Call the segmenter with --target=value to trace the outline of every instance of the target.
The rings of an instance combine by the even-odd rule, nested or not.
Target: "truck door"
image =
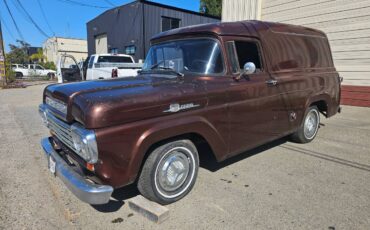
[[[276,88],[274,79],[271,78],[266,65],[260,42],[255,39],[244,38],[240,39],[230,38],[225,43],[228,57],[230,62],[232,74],[235,80],[230,83],[227,88],[228,104],[229,128],[230,133],[229,140],[229,151],[230,155],[236,154],[282,136],[289,126],[284,104],[280,92]],[[244,65],[252,62],[255,66],[255,72],[248,74],[244,74]]]
[[[82,78],[80,69],[76,61],[73,56],[69,55],[61,55],[61,56],[58,62],[57,71],[58,82],[61,83],[78,81],[82,81]]]
[[[36,76],[37,74],[35,67],[35,65],[33,64],[29,64],[28,67],[29,68],[28,71],[28,76]]]
[[[36,75],[41,76],[45,76],[47,74],[45,70],[42,66],[38,65],[35,65],[35,69]]]

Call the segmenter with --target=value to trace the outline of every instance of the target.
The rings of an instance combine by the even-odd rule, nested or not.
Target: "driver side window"
[[[240,70],[244,69],[244,64],[248,62],[252,62],[255,64],[256,68],[256,73],[261,72],[262,68],[261,61],[261,57],[258,46],[256,42],[248,41],[235,41],[235,48],[238,60]]]

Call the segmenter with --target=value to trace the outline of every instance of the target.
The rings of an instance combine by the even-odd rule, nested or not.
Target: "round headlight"
[[[76,153],[77,154],[85,160],[86,162],[91,163],[96,163],[98,159],[98,156],[96,139],[94,131],[85,129],[79,125],[75,124],[71,126],[71,134]]]
[[[75,148],[77,154],[79,154],[81,152],[83,144],[81,137],[78,133],[73,130],[72,129],[71,137],[72,135],[73,144]]]

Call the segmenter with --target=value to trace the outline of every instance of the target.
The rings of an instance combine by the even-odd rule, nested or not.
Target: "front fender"
[[[173,114],[173,115],[150,119],[96,130],[99,154],[99,160],[95,167],[97,176],[104,182],[116,188],[129,184],[135,181],[140,171],[145,156],[153,145],[161,141],[171,138],[186,134],[196,134],[202,136],[209,144],[217,160],[223,160],[227,154],[227,149],[226,138],[223,138],[215,127],[206,118],[195,114],[183,113]]]
[[[152,145],[161,141],[174,137],[186,134],[190,134],[192,133],[197,134],[201,136],[207,141],[211,148],[217,160],[222,160],[226,156],[227,150],[227,145],[225,141],[214,126],[206,119],[200,116],[187,116],[175,119],[164,122],[157,123],[143,133],[138,139],[132,152],[133,157],[130,166],[131,172],[134,172],[132,180],[134,180],[139,172],[143,160],[145,155],[148,151]]]

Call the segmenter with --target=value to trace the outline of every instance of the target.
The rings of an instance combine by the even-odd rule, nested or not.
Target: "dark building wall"
[[[34,54],[38,53],[38,50],[43,48],[41,47],[28,47],[27,50],[27,55],[30,56]]]
[[[154,5],[144,4],[144,10],[145,14],[144,18],[145,22],[145,47],[147,52],[150,46],[150,38],[159,33],[162,32],[162,17],[168,17],[180,19],[180,27],[182,27],[199,24],[217,22],[221,21],[218,19],[202,16],[195,14],[180,11],[172,9],[169,9]]]
[[[119,53],[124,53],[125,46],[132,45],[136,45],[137,49],[136,54],[142,53],[141,47],[142,46],[138,44],[142,42],[142,14],[141,3],[137,2],[135,2],[107,11],[91,21],[87,23],[88,53],[90,55],[95,53],[95,37],[102,34],[107,34],[108,52],[110,48],[117,48]],[[139,57],[135,55],[135,58],[139,58]]]
[[[172,7],[164,7],[159,4],[146,3],[145,1],[136,1],[107,11],[87,23],[87,30],[88,52],[90,55],[95,53],[95,37],[102,34],[107,34],[108,52],[110,48],[117,48],[119,53],[124,53],[125,49],[125,46],[134,45],[136,46],[136,52],[134,56],[136,60],[145,58],[144,54],[148,51],[150,44],[150,38],[156,34],[161,32],[162,16],[166,17],[177,18],[181,20],[180,27],[204,23],[219,22],[220,20],[216,18],[203,16],[184,10],[178,10]],[[142,33],[144,29],[146,33]],[[146,22],[143,24],[143,19]]]

